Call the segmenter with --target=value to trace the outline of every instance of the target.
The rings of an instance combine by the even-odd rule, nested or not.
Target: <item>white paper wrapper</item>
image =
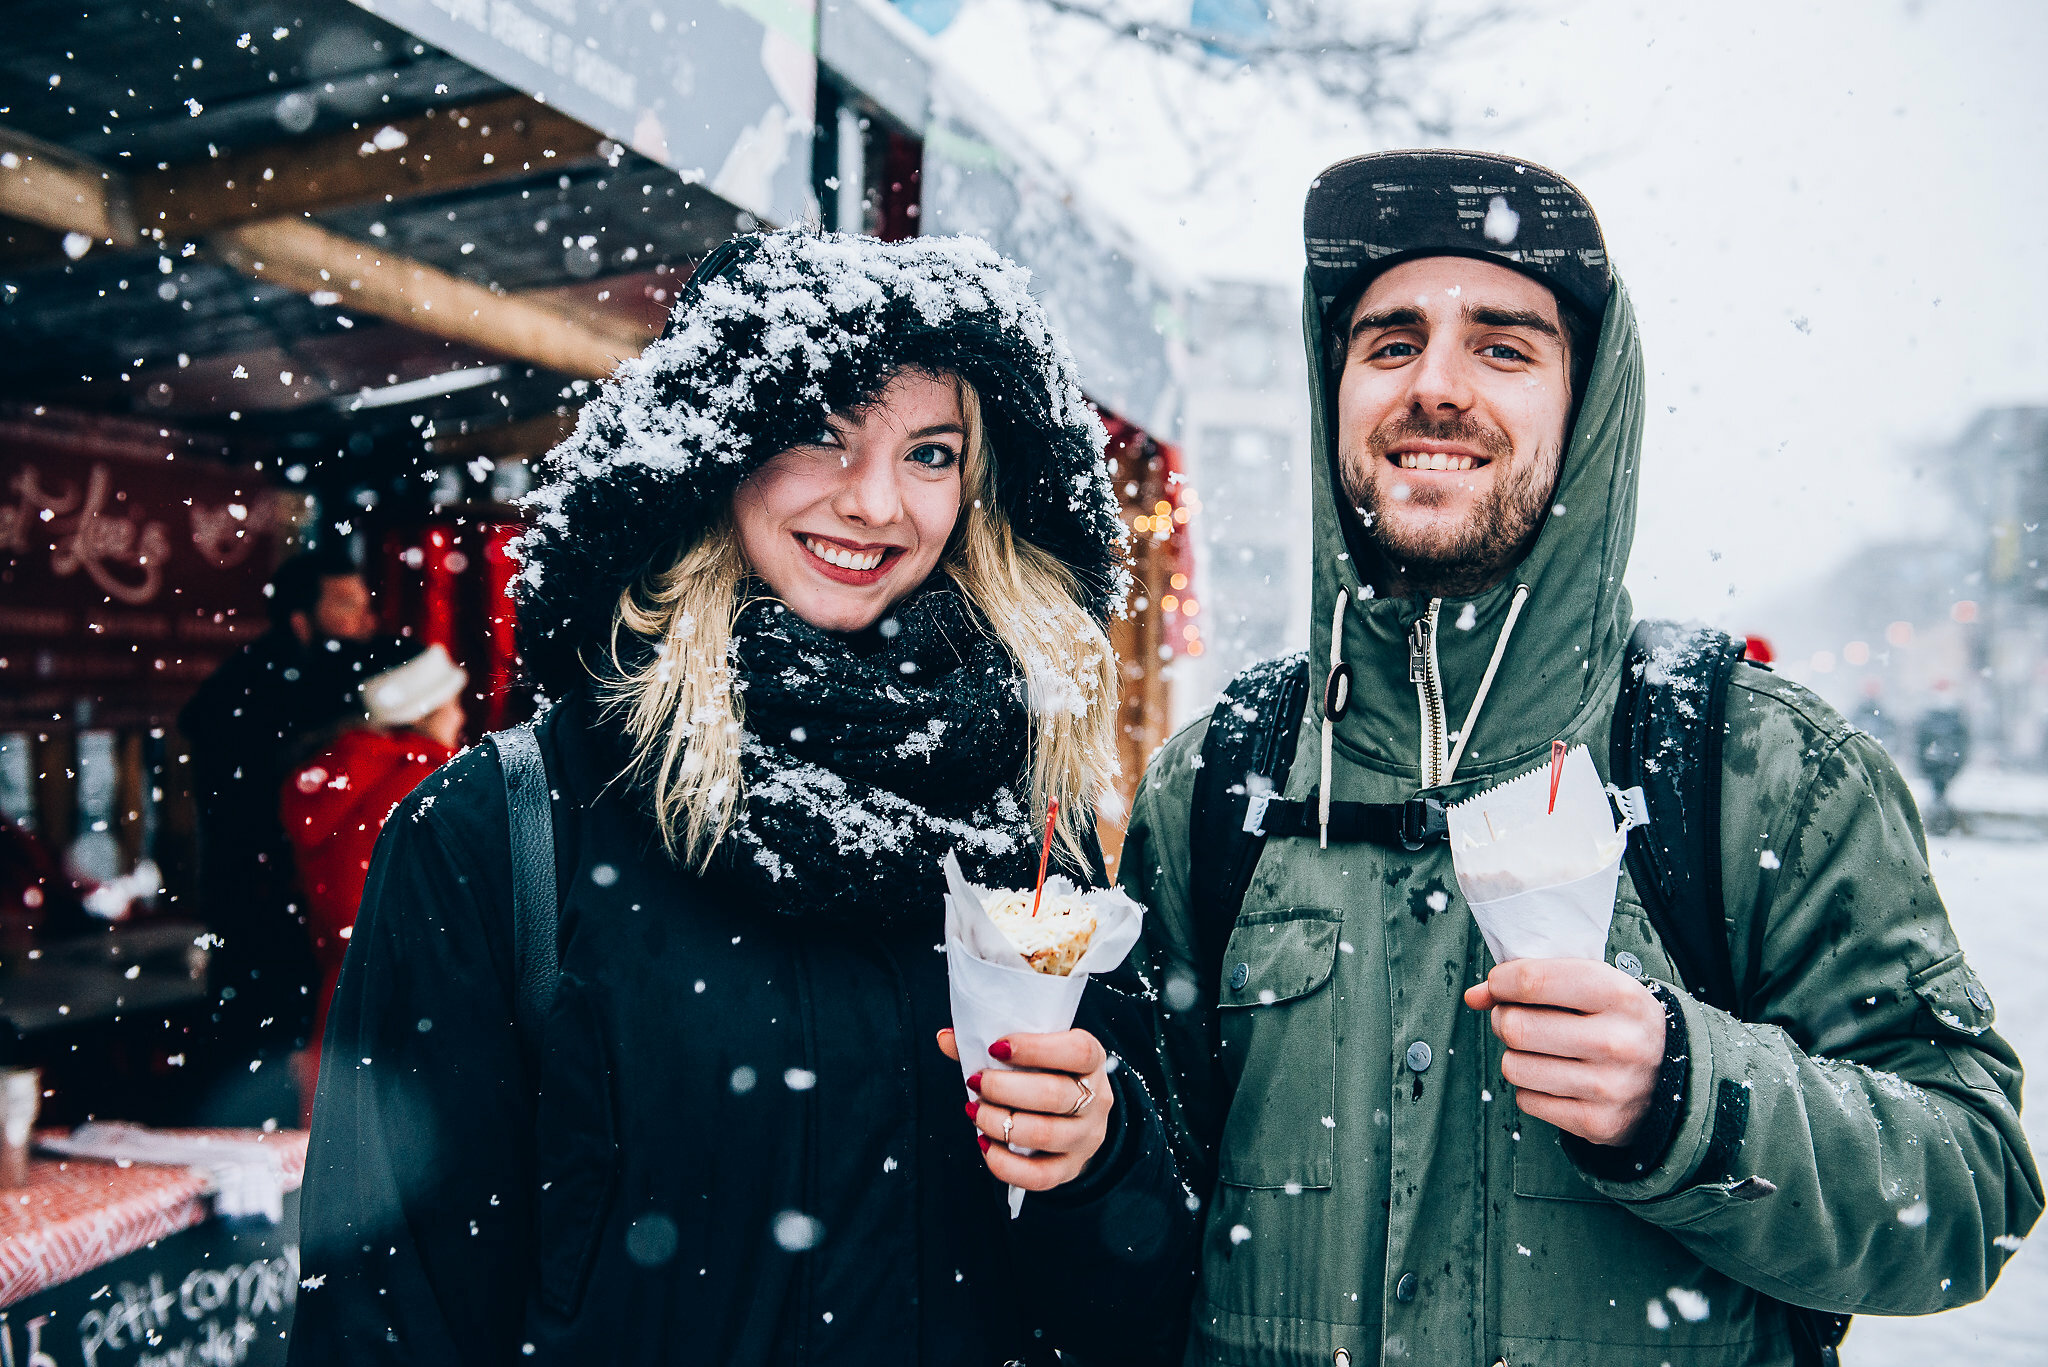
[[[986,1050],[996,1040],[1012,1033],[1056,1033],[1071,1028],[1089,975],[1117,967],[1135,944],[1141,929],[1143,908],[1115,887],[1086,893],[1082,898],[1098,922],[1088,947],[1070,973],[1062,978],[1033,971],[983,909],[991,890],[969,883],[950,852],[944,865],[947,882],[945,939],[953,1026],[963,1079],[985,1069],[1004,1070],[1012,1066],[992,1059]],[[1076,893],[1072,883],[1053,876],[1046,883],[1046,895]],[[1013,1219],[1020,1210],[1025,1191],[1011,1186],[1008,1198]],[[1012,1144],[1015,1153],[1030,1152]]]
[[[1451,806],[1446,815],[1456,877],[1496,963],[1523,958],[1582,958],[1603,961],[1627,833],[1638,822],[1629,815],[1617,827],[1609,797],[1584,746],[1568,750],[1552,811],[1549,764]]]

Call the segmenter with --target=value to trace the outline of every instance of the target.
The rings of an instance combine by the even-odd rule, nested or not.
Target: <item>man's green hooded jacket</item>
[[[1519,1113],[1488,1022],[1459,999],[1492,965],[1440,842],[1417,853],[1296,838],[1268,840],[1219,966],[1191,963],[1189,813],[1206,721],[1185,728],[1154,757],[1135,803],[1119,878],[1151,910],[1138,959],[1155,986],[1167,1110],[1194,1165],[1205,1225],[1188,1363],[1267,1367],[1398,1362],[1626,1367],[1793,1362],[1787,1303],[1861,1315],[1926,1313],[1981,1298],[2042,1209],[2042,1186],[2018,1121],[2021,1073],[1933,887],[1914,801],[1886,753],[1817,698],[1764,668],[1742,664],[1728,692],[1722,810],[1724,906],[1743,1019],[1679,995],[1688,1045],[1682,1115],[1663,1161],[1633,1181],[1601,1181],[1577,1165],[1552,1126]],[[1454,779],[1441,795],[1458,799],[1544,764],[1555,739],[1588,746],[1603,772],[1632,611],[1622,583],[1637,499],[1644,378],[1635,317],[1617,280],[1550,514],[1532,550],[1504,583],[1467,601],[1368,597],[1337,518],[1331,384],[1319,318],[1306,319],[1314,404],[1314,563],[1310,698],[1321,699],[1334,637],[1354,676],[1352,703],[1331,737],[1332,797],[1381,804],[1414,796],[1471,705],[1519,584],[1530,590]],[[1624,870],[1606,953],[1635,955],[1647,977],[1679,982]],[[1322,775],[1321,708],[1312,703],[1284,795],[1303,799]],[[1424,616],[1433,618],[1435,668],[1422,686],[1410,681],[1410,633]]]

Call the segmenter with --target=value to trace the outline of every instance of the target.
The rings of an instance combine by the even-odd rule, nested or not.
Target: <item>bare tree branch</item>
[[[1322,97],[1379,126],[1404,124],[1425,137],[1447,136],[1453,122],[1446,108],[1424,107],[1433,93],[1411,70],[1418,59],[1515,19],[1517,10],[1500,3],[1450,19],[1437,19],[1420,6],[1403,21],[1361,15],[1356,8],[1304,0],[1269,0],[1261,24],[1246,33],[1199,28],[1131,14],[1115,0],[1031,0],[1041,10],[1096,25],[1111,38],[1155,52],[1216,79],[1231,79],[1250,69],[1269,77],[1304,78]]]

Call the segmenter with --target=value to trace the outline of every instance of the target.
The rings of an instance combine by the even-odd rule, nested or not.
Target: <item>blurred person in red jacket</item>
[[[393,808],[457,751],[465,718],[461,697],[468,677],[441,646],[398,642],[371,667],[377,670],[361,687],[365,722],[347,729],[284,782],[280,810],[308,906],[307,927],[321,973],[309,1046],[294,1058],[302,1095],[302,1119],[310,1123],[321,1041],[379,833]]]

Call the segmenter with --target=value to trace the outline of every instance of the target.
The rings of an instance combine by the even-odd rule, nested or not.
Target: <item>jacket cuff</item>
[[[1567,1132],[1560,1136],[1565,1152],[1583,1173],[1611,1182],[1633,1182],[1661,1165],[1671,1150],[1684,1109],[1687,1092],[1689,1056],[1685,1018],[1677,1002],[1677,992],[1662,981],[1650,980],[1645,984],[1663,1007],[1665,1024],[1663,1061],[1652,1088],[1650,1106],[1636,1127],[1635,1135],[1625,1146],[1599,1145]]]
[[[1658,982],[1652,985],[1665,1005],[1667,1016],[1666,1071],[1660,1071],[1658,1090],[1666,1095],[1665,1080],[1673,1064],[1670,1042],[1676,1034],[1685,1053],[1675,1063],[1681,1086],[1676,1090],[1679,1097],[1660,1156],[1638,1175],[1611,1175],[1611,1169],[1586,1162],[1580,1150],[1569,1143],[1564,1147],[1593,1188],[1622,1203],[1655,1202],[1693,1184],[1712,1144],[1714,1129],[1714,1098],[1717,1093],[1714,1042],[1714,1018],[1719,1014],[1679,989]],[[1616,1155],[1633,1155],[1634,1143],[1626,1150],[1613,1150]],[[1669,1026],[1675,1015],[1680,1024],[1676,1032]]]

